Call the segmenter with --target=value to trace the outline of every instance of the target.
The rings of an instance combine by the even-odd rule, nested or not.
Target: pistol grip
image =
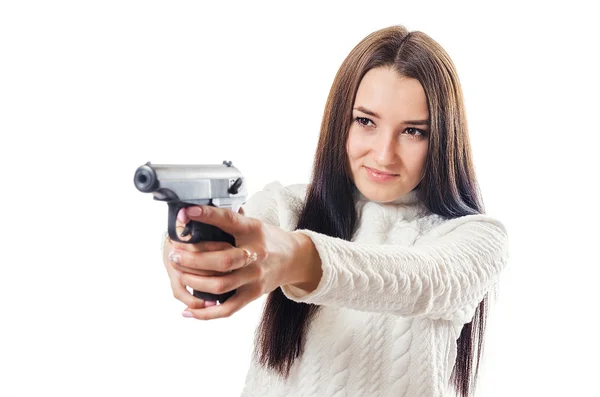
[[[235,238],[217,227],[212,225],[195,221],[190,221],[185,228],[190,230],[191,237],[188,241],[181,240],[177,234],[176,227],[177,216],[180,209],[192,206],[191,204],[178,201],[168,202],[169,209],[168,220],[168,232],[171,240],[182,243],[194,244],[203,241],[221,241],[229,243],[235,247]],[[233,290],[223,294],[214,294],[193,290],[193,296],[206,301],[219,301],[219,303],[223,303],[237,291]]]

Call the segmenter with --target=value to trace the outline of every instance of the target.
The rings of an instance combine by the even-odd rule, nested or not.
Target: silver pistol
[[[135,187],[141,192],[153,194],[154,200],[167,202],[168,206],[168,233],[171,240],[183,243],[197,243],[201,241],[223,241],[235,246],[235,238],[215,226],[194,221],[187,223],[180,237],[192,236],[187,240],[181,240],[176,231],[176,221],[179,210],[190,206],[201,205],[206,205],[229,209],[237,213],[239,209],[246,201],[248,193],[244,178],[240,171],[232,165],[231,161],[223,161],[223,164],[211,165],[153,164],[149,162],[137,168],[134,177]],[[222,303],[235,293],[235,290],[219,295],[211,294],[194,290],[193,295],[203,300],[218,301]]]

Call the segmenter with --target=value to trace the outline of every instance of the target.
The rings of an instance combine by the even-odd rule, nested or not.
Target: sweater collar
[[[357,202],[375,202],[384,205],[414,205],[419,204],[420,200],[418,196],[419,196],[419,190],[415,189],[411,191],[400,197],[399,197],[392,201],[384,203],[380,203],[369,199],[365,196],[354,186],[354,197]]]

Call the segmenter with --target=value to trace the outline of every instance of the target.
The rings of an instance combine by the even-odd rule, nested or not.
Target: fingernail
[[[185,310],[182,312],[182,316],[188,318],[192,318],[193,316],[193,315],[190,311],[186,310]]]
[[[205,307],[215,306],[216,304],[216,302],[214,301],[205,301]]]
[[[178,213],[177,218],[180,223],[186,224],[187,222],[186,212],[184,208],[181,208]]]
[[[200,207],[194,206],[192,207],[188,207],[186,210],[187,214],[191,216],[200,216],[202,213],[202,211]]]
[[[181,264],[181,255],[178,253],[174,251],[171,251],[169,255],[169,260],[174,263],[179,264]]]

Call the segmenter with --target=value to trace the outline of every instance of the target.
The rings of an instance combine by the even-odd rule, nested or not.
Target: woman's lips
[[[367,172],[367,176],[372,180],[376,182],[384,182],[392,180],[400,175],[396,174],[391,174],[381,173],[375,170],[365,166],[365,168]]]

